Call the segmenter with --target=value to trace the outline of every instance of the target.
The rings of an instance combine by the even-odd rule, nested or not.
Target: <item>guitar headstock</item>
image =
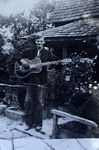
[[[73,61],[69,58],[61,60],[62,65],[65,65],[71,63]]]

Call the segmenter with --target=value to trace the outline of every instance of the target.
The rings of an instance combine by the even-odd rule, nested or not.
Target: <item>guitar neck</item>
[[[47,66],[55,64],[58,64],[62,61],[60,60],[56,61],[46,62],[41,63],[40,66]]]
[[[53,61],[47,62],[43,62],[35,64],[36,67],[42,66],[46,66],[53,65],[53,64],[58,65],[60,63],[67,64],[72,61],[70,60],[72,59],[65,59],[61,60]],[[32,63],[31,66],[32,68]],[[34,65],[33,64],[33,66],[34,66]]]

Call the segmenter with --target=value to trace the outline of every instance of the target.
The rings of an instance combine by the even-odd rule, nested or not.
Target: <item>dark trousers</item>
[[[26,123],[29,127],[33,127],[33,125],[36,126],[42,126],[42,121],[43,109],[44,97],[43,88],[41,87],[37,87],[39,86],[35,87],[31,86],[27,88],[25,103],[25,119]]]
[[[23,90],[19,89],[18,92],[17,96],[18,98],[18,103],[21,110],[24,110],[24,105],[26,93],[26,90],[21,89]]]

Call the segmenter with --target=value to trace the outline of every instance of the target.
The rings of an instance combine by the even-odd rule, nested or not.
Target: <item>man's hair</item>
[[[43,32],[40,32],[35,34],[35,39],[39,39],[43,38],[44,40],[44,37],[42,33]]]

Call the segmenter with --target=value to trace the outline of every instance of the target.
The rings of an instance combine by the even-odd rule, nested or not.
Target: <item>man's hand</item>
[[[20,61],[22,64],[24,69],[26,70],[30,68],[28,63],[25,59],[21,59]]]

